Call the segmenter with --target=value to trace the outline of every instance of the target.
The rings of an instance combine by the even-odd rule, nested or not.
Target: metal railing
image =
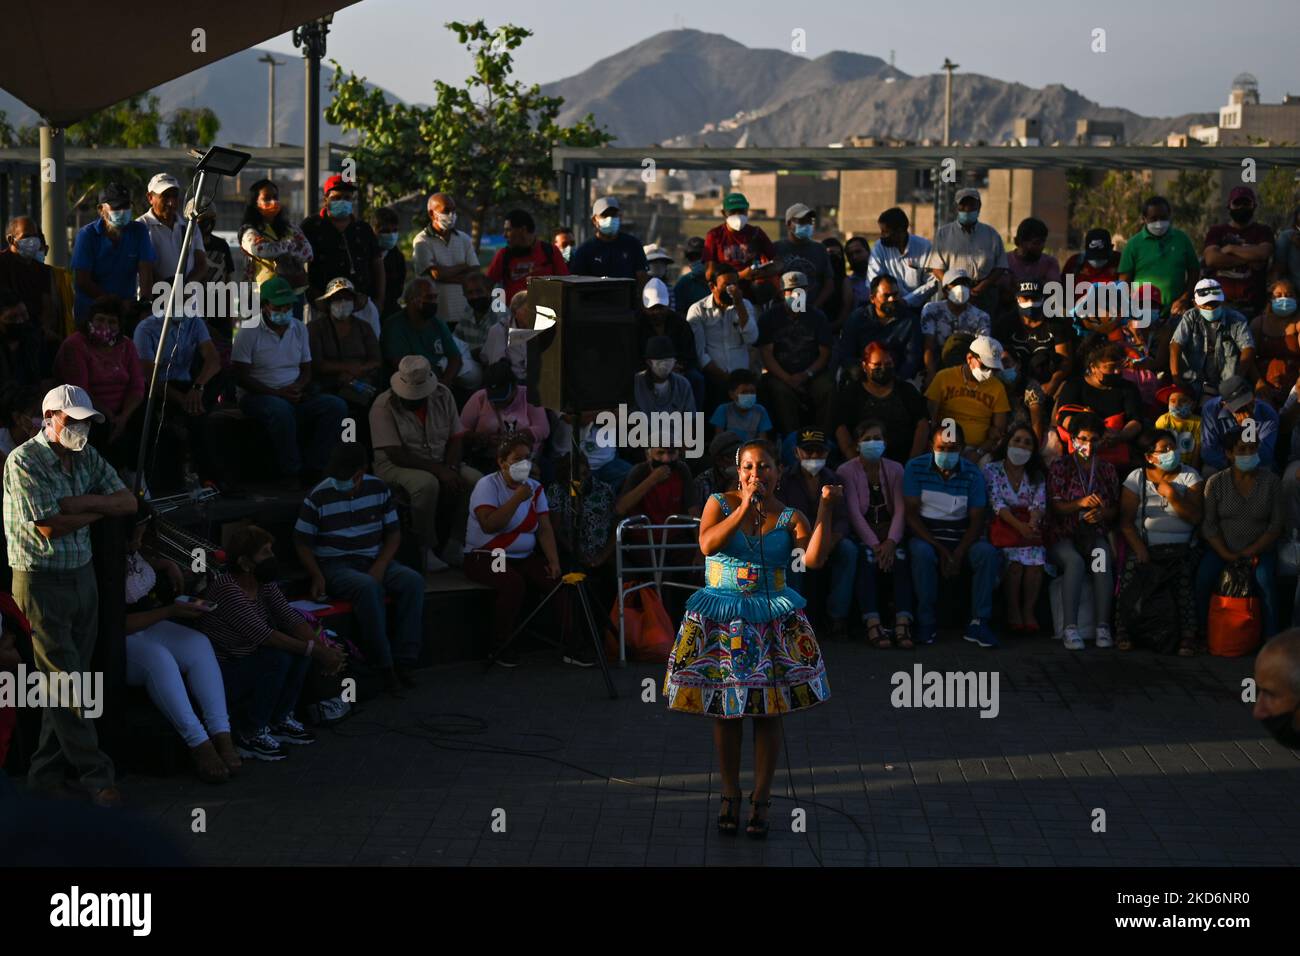
[[[667,563],[669,551],[686,551],[698,553],[698,544],[700,519],[696,516],[675,514],[669,516],[664,524],[652,524],[646,515],[630,516],[619,523],[616,529],[616,566],[618,595],[617,599],[619,632],[619,667],[626,665],[625,634],[625,602],[627,595],[648,587],[654,587],[661,598],[664,587],[678,587],[692,592],[703,587],[703,564],[671,565]],[[629,568],[625,561],[625,554],[639,551],[649,553],[650,565]],[[664,580],[665,573],[700,573],[700,583]],[[631,531],[645,532],[649,543],[641,544],[625,541],[625,534]],[[672,534],[686,529],[693,530],[692,540],[676,542],[670,540]],[[649,575],[648,579],[625,588],[625,575],[630,571],[638,576]],[[662,531],[662,541],[657,541],[655,533]]]

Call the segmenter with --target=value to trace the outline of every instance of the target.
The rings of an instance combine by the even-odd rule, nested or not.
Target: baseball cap
[[[1100,258],[1104,255],[1108,258],[1114,248],[1111,236],[1108,230],[1101,228],[1094,228],[1086,234],[1083,246],[1084,257]]]
[[[326,179],[322,187],[323,194],[327,194],[333,190],[338,189],[348,191],[355,191],[356,187],[355,183],[345,180],[341,174],[335,174]]]
[[[749,206],[747,198],[742,193],[736,192],[725,195],[723,202],[723,208],[724,212],[728,212],[744,210],[748,210]]]
[[[643,247],[643,252],[647,261],[673,261],[673,257],[664,249],[659,244],[650,244]]]
[[[782,283],[783,289],[788,290],[802,288],[807,288],[809,284],[806,275],[798,271],[791,271],[783,274],[782,279]]]
[[[180,189],[180,182],[172,175],[165,173],[159,173],[152,177],[147,186],[147,192],[156,195],[160,195],[170,188]]]
[[[788,207],[785,213],[785,221],[798,220],[813,214],[814,210],[802,203],[796,203]]]
[[[642,297],[644,308],[648,309],[657,306],[667,306],[670,302],[668,288],[661,278],[651,277],[645,284]]]
[[[653,336],[648,339],[645,348],[645,358],[650,360],[667,359],[676,359],[676,350],[670,338],[666,336]]]
[[[1017,289],[1017,298],[1042,298],[1042,288],[1040,283],[1036,280],[1029,279],[1019,282]]]
[[[259,289],[259,297],[261,301],[273,305],[288,305],[297,301],[297,296],[288,280],[281,276],[273,276],[262,283]]]
[[[620,211],[621,207],[617,198],[612,196],[599,198],[593,205],[593,215],[597,217],[602,217],[605,212],[609,210]]]
[[[1250,187],[1242,185],[1234,188],[1230,191],[1228,202],[1231,204],[1242,199],[1247,199],[1254,203],[1257,201],[1255,192]]]
[[[1220,382],[1219,393],[1224,405],[1231,411],[1235,412],[1240,411],[1255,400],[1253,388],[1242,376],[1234,375]]]
[[[990,337],[981,335],[975,338],[972,342],[969,350],[977,356],[982,364],[987,368],[998,370],[1003,369],[1002,357],[1004,350],[1000,342]]]
[[[127,189],[119,183],[110,182],[101,189],[98,196],[98,205],[107,204],[111,207],[118,206],[130,206],[130,195]]]
[[[703,237],[697,236],[692,236],[686,240],[685,249],[687,256],[702,254],[705,246],[705,241]]]
[[[961,279],[965,279],[969,281],[970,277],[966,270],[959,268],[950,268],[944,274],[942,282],[944,287],[946,287]]]
[[[1217,279],[1209,278],[1203,278],[1195,285],[1194,298],[1197,305],[1202,305],[1224,301],[1224,294],[1220,284]]]
[[[105,422],[105,415],[95,410],[93,402],[87,392],[79,386],[63,384],[51,389],[44,397],[42,404],[42,415],[52,410],[62,411],[71,418],[78,420],[93,419],[100,423]]]
[[[808,449],[823,449],[827,447],[826,435],[823,430],[809,428],[800,431],[797,443],[797,447]]]
[[[982,203],[981,197],[978,189],[968,187],[960,190],[956,193],[954,200],[954,205],[959,204],[963,199],[972,198]]]
[[[1175,383],[1159,388],[1155,396],[1157,404],[1167,406],[1171,398],[1176,395],[1184,395],[1194,398],[1195,394],[1194,390],[1189,385],[1182,383]]]

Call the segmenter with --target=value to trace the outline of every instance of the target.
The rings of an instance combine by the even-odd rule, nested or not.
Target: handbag
[[[643,587],[625,596],[624,604],[624,636],[627,658],[631,660],[661,663],[669,659],[676,636],[675,629],[658,593],[651,587]],[[615,602],[610,613],[611,629],[607,631],[605,644],[607,659],[618,661],[618,606]]]
[[[1026,538],[997,513],[990,525],[989,532],[989,541],[995,548],[1015,548],[1035,546],[1037,543]],[[1029,508],[1024,506],[1012,506],[1010,510],[1017,520],[1028,523],[1030,515]]]
[[[1253,561],[1237,561],[1225,567],[1221,574],[1216,594],[1211,596],[1207,625],[1207,642],[1210,653],[1215,656],[1236,657],[1248,655],[1260,645],[1262,627],[1261,598],[1253,593]]]

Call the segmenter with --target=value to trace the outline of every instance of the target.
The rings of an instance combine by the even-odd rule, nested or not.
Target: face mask
[[[344,300],[331,302],[329,307],[331,316],[336,319],[343,319],[349,317],[353,311],[353,303]]]
[[[978,210],[960,211],[957,214],[957,222],[962,225],[972,225],[978,222],[979,214]]]
[[[39,263],[44,263],[46,259],[46,254],[44,250],[38,250],[31,258],[35,261]]]
[[[802,469],[809,474],[814,475],[819,474],[826,464],[826,459],[802,459],[800,462]]]
[[[270,322],[274,325],[281,327],[286,326],[293,316],[292,310],[277,311],[272,310],[268,316]]]
[[[353,211],[353,202],[350,200],[331,200],[329,203],[329,212],[331,217],[336,218],[343,218],[351,215]]]
[[[253,573],[256,580],[261,584],[267,584],[275,582],[280,577],[280,570],[277,559],[273,556],[255,564],[253,569]]]
[[[1243,472],[1251,472],[1258,466],[1260,459],[1258,453],[1247,455],[1234,455],[1236,467]]]
[[[618,233],[621,223],[620,217],[610,217],[597,220],[597,227],[599,232],[604,235],[614,235]]]
[[[529,477],[531,470],[531,463],[527,458],[510,464],[508,468],[508,473],[511,480],[518,483],[524,481]]]
[[[394,249],[397,245],[399,237],[398,233],[394,232],[382,232],[377,235],[378,244],[380,249],[386,251]]]
[[[675,363],[675,359],[662,359],[658,360],[650,360],[649,365],[651,372],[656,378],[663,379],[667,378],[674,368]]]
[[[1006,455],[1007,459],[1015,466],[1022,467],[1029,461],[1032,454],[1030,449],[1018,447],[1008,447]]]
[[[1171,471],[1179,467],[1180,459],[1180,452],[1176,449],[1156,454],[1156,458],[1155,465],[1164,471]]]
[[[1215,306],[1211,308],[1204,308],[1198,307],[1198,311],[1204,320],[1211,322],[1215,322],[1219,320],[1222,314],[1222,306]]]
[[[797,224],[794,229],[795,238],[802,240],[807,240],[812,238],[814,231],[814,226],[811,224]]]
[[[1174,405],[1172,403],[1169,407],[1169,413],[1174,417],[1178,419],[1190,419],[1193,415],[1193,409],[1191,405],[1183,404]]]
[[[962,285],[955,285],[947,290],[947,297],[950,302],[957,305],[963,305],[969,301],[971,292],[970,287]]]
[[[1005,384],[1014,384],[1018,377],[1018,368],[1006,368],[998,372],[999,377]]]
[[[1033,320],[1037,318],[1041,312],[1041,307],[1040,303],[1022,304],[1017,303],[1019,312],[1024,318]]]
[[[883,440],[876,439],[860,441],[858,445],[858,450],[861,457],[868,461],[874,461],[878,460],[883,456],[886,446]]]
[[[1290,315],[1296,311],[1297,300],[1293,297],[1276,297],[1272,301],[1272,311],[1278,315]]]
[[[17,241],[16,245],[18,253],[25,258],[32,259],[36,258],[37,254],[41,252],[41,239],[38,237],[25,237]]]
[[[661,278],[666,277],[668,269],[668,264],[661,260],[648,264],[648,272],[652,277]]]
[[[352,492],[355,487],[353,479],[346,479],[326,478],[325,483],[334,490],[344,494]]]
[[[430,320],[436,317],[438,313],[437,302],[427,303],[422,304],[419,311],[422,317]]]
[[[1075,451],[1079,458],[1083,460],[1089,459],[1092,451],[1092,446],[1090,442],[1079,443],[1076,439],[1074,445]]]
[[[993,376],[993,370],[977,366],[971,369],[975,381],[981,383],[988,381]]]
[[[574,247],[572,246],[566,246],[561,251],[561,256],[567,264],[571,259],[572,252]]]
[[[747,215],[743,214],[734,214],[726,217],[726,224],[729,229],[734,232],[738,232],[746,226],[748,221]]]
[[[1094,269],[1099,270],[1105,267],[1109,264],[1109,259],[1105,258],[1101,259],[1094,259],[1088,258],[1086,262],[1088,266]]]
[[[1167,233],[1171,226],[1171,220],[1160,220],[1152,222],[1147,222],[1146,227],[1147,231],[1152,235],[1156,237],[1162,237]]]
[[[97,325],[91,325],[89,329],[89,336],[93,342],[106,346],[111,346],[115,344],[119,337],[119,333],[103,326]]]
[[[1253,207],[1246,207],[1242,208],[1234,208],[1229,210],[1229,215],[1233,222],[1240,224],[1246,224],[1252,219],[1255,211]]]
[[[955,469],[959,460],[959,453],[955,451],[935,451],[932,456],[936,466],[943,471],[950,471]]]
[[[66,422],[63,427],[58,438],[59,443],[68,450],[74,452],[79,452],[87,445],[90,429],[90,422]]]
[[[870,378],[873,383],[881,385],[887,385],[894,381],[895,373],[892,368],[876,368],[869,372]]]
[[[278,201],[274,201],[267,204],[258,203],[258,208],[265,219],[273,219],[281,212],[281,205]]]
[[[108,217],[109,221],[114,227],[121,228],[128,224],[132,221],[132,212],[129,208],[124,210],[110,210]]]
[[[1123,380],[1122,374],[1118,372],[1111,372],[1100,376],[1099,379],[1100,384],[1105,387],[1117,387]]]
[[[433,223],[436,229],[444,232],[450,230],[456,225],[457,219],[457,215],[454,211],[450,213],[435,213],[432,218]]]
[[[896,307],[894,300],[885,300],[876,308],[879,315],[886,317],[894,315]]]
[[[1290,749],[1300,749],[1300,731],[1294,727],[1294,710],[1290,713],[1280,714],[1264,718],[1259,721],[1264,727],[1280,744]]]
[[[491,303],[491,298],[488,296],[466,298],[468,306],[477,314],[483,314],[489,310]]]
[[[753,408],[757,400],[757,393],[743,393],[736,396],[735,403],[739,408],[747,410]]]

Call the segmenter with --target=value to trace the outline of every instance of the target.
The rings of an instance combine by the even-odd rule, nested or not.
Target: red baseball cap
[[[1156,393],[1156,402],[1162,405],[1167,405],[1170,399],[1177,394],[1181,394],[1195,398],[1195,393],[1191,388],[1181,383],[1175,383],[1160,388]]]
[[[328,195],[328,193],[335,189],[351,191],[356,191],[356,187],[355,183],[345,180],[341,174],[336,174],[329,177],[324,183],[322,189],[323,194]]]
[[[1228,203],[1230,204],[1241,199],[1247,199],[1254,203],[1257,201],[1255,192],[1249,186],[1237,186],[1230,191]]]

